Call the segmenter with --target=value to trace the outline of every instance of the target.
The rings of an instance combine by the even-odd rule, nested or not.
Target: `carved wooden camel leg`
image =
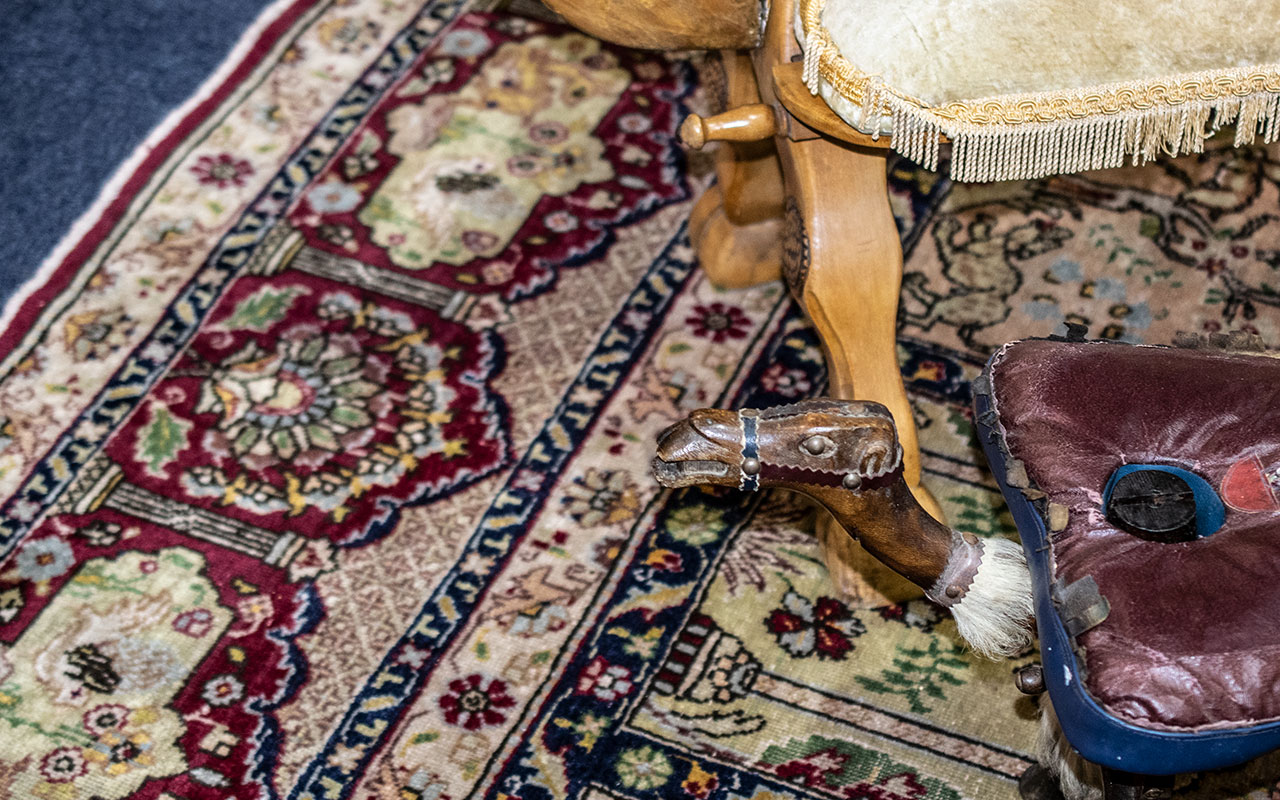
[[[820,138],[801,140],[782,139],[780,149],[788,194],[783,272],[794,295],[801,301],[826,350],[831,396],[872,400],[887,406],[896,421],[904,455],[904,478],[921,505],[936,519],[944,520],[939,504],[922,483],[916,427],[898,363],[896,337],[903,259],[899,235],[888,201],[886,151],[865,149]],[[859,604],[874,605],[901,601],[919,593],[855,544],[828,519],[818,529],[826,549],[839,553],[827,562],[840,564],[831,577],[841,591]]]
[[[904,452],[905,478],[924,509],[942,521],[940,505],[920,483],[919,447],[913,416],[897,362],[896,319],[902,275],[902,253],[898,231],[888,203],[886,151],[855,147],[820,136],[797,140],[781,134],[772,141],[724,142],[716,159],[721,188],[706,193],[691,218],[691,232],[703,264],[714,282],[728,286],[747,286],[777,277],[777,257],[790,287],[812,320],[826,352],[832,397],[880,401],[895,415]],[[817,529],[836,588],[854,605],[871,606],[903,601],[919,592],[869,555],[827,517]],[[732,103],[759,99],[758,89],[743,56],[736,56],[738,68],[729,70],[730,112],[709,119],[691,118],[681,130],[685,141],[698,148],[709,138],[758,137],[776,127],[771,107],[755,103]],[[778,208],[782,185],[774,152],[780,153],[785,181],[786,209]],[[770,237],[784,227],[781,250],[765,249]]]
[[[753,0],[707,0],[693,5],[639,1],[631,14],[615,14],[613,5],[586,0],[549,0],[548,4],[580,27],[606,39],[636,46],[661,48],[722,48],[723,90],[719,105],[729,112],[684,126],[681,135],[695,147],[710,139],[722,140],[716,156],[717,183],[698,201],[690,220],[690,237],[712,282],[725,287],[744,287],[779,278],[784,224],[790,227],[792,287],[813,321],[827,352],[832,396],[879,401],[895,415],[904,451],[906,481],[924,508],[941,521],[940,506],[920,484],[919,454],[913,417],[896,361],[895,321],[903,263],[897,231],[888,205],[884,151],[840,144],[856,134],[806,91],[793,89],[789,102],[777,97],[777,70],[801,70],[793,27],[793,1],[775,0],[762,36]],[[818,530],[836,586],[855,603],[873,605],[915,594],[915,589],[888,572],[828,520]],[[799,124],[788,109],[797,105],[814,106]],[[785,188],[778,157],[781,151],[786,173]],[[825,114],[831,121],[807,127]]]

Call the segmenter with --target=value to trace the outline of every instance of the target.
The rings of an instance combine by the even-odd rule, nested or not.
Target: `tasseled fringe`
[[[976,182],[1027,179],[1123,166],[1129,158],[1134,165],[1144,164],[1162,153],[1169,156],[1202,152],[1205,140],[1226,125],[1236,124],[1235,146],[1254,144],[1259,136],[1266,145],[1280,137],[1280,95],[1267,92],[1195,103],[1079,119],[1009,125],[979,125],[943,118],[887,90],[882,81],[873,77],[867,81],[861,104],[861,129],[878,139],[887,113],[891,125],[893,149],[922,166],[935,170],[939,163],[939,138],[944,136],[952,142],[950,170],[953,180]],[[816,29],[807,36],[803,79],[815,94],[820,88],[819,64],[826,45]]]
[[[1081,757],[1066,740],[1048,694],[1040,695],[1041,722],[1037,738],[1036,751],[1038,761],[1057,780],[1064,800],[1103,800],[1103,782],[1101,768]]]
[[[992,659],[1012,656],[1025,649],[1032,642],[1033,609],[1031,577],[1021,545],[1007,539],[993,537],[984,540],[981,563],[965,595],[951,609],[960,636],[979,654]]]
[[[1272,143],[1280,132],[1280,96],[1266,93],[1175,108],[1134,112],[1104,117],[1006,126],[985,126],[954,124],[934,118],[902,100],[879,93],[891,110],[894,149],[924,167],[937,169],[940,135],[952,141],[951,177],[960,181],[1019,180],[1124,166],[1127,160],[1134,165],[1145,164],[1162,153],[1171,157],[1184,153],[1202,153],[1205,140],[1226,125],[1236,122],[1235,146],[1251,145],[1261,133],[1263,143]]]
[[[819,66],[822,55],[826,48],[825,43],[819,29],[815,27],[810,33],[805,41],[804,50],[805,57],[803,63],[802,80],[812,93],[816,95],[819,90],[820,79]]]

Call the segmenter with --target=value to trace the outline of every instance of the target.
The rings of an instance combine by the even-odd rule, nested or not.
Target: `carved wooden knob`
[[[1037,695],[1045,691],[1044,675],[1042,664],[1034,663],[1023,667],[1015,672],[1015,684],[1020,692],[1030,695]]]
[[[773,109],[766,104],[749,104],[709,117],[702,117],[696,114],[690,114],[681,125],[679,132],[680,137],[685,144],[694,149],[700,149],[709,141],[729,141],[748,142],[761,140],[772,136],[775,131],[775,119]]]

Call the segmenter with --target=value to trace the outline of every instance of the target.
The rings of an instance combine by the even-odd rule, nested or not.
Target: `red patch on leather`
[[[1268,480],[1260,460],[1254,457],[1233,464],[1222,481],[1221,494],[1225,502],[1234,509],[1247,512],[1271,511],[1280,509],[1280,502]]]

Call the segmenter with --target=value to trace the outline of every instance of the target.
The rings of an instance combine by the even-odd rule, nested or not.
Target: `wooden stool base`
[[[716,286],[730,289],[745,288],[781,278],[783,220],[779,217],[744,225],[734,224],[729,218],[724,207],[723,195],[718,185],[711,185],[696,203],[689,220],[689,233],[702,267]]]

